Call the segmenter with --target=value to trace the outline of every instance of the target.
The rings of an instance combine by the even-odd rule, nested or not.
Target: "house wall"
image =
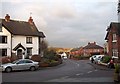
[[[0,49],[5,48],[7,49],[7,56],[11,56],[11,33],[2,26],[2,32],[0,32],[0,36],[1,35],[7,36],[7,43],[3,44],[4,43],[0,43]]]
[[[118,55],[120,59],[120,36],[118,36]]]
[[[110,31],[109,30],[108,41],[108,55],[111,56],[112,56],[112,49],[118,49],[118,56],[120,56],[120,36],[118,34],[117,37],[117,41],[115,42],[113,42],[113,33],[116,33],[117,29],[116,31],[116,28],[112,27]]]
[[[38,41],[38,37],[31,36],[30,37],[32,37],[32,44],[26,44],[26,37],[27,37],[29,36],[25,36],[15,35],[12,37],[12,49],[14,49],[20,42],[22,46],[23,45],[26,49],[28,47],[32,47],[32,55],[40,53],[39,52],[39,48]]]
[[[84,55],[88,55],[89,57],[89,55],[102,54],[104,53],[104,49],[84,49]]]

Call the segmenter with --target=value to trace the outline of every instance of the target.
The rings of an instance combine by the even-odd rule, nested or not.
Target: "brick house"
[[[80,48],[73,48],[70,52],[71,55],[83,55],[83,47],[78,47]]]
[[[23,58],[28,57],[32,55],[39,54],[41,53],[41,42],[45,36],[43,32],[39,31],[38,30],[34,22],[33,21],[32,17],[29,18],[28,21],[21,21],[15,20],[11,20],[9,15],[7,14],[6,13],[5,19],[0,19],[0,55],[3,56],[12,56],[14,55],[18,57],[19,58]]]
[[[107,48],[107,52],[109,56],[115,56],[120,58],[120,23],[116,22],[111,22],[109,27],[108,27],[106,31],[107,31],[107,33],[105,39],[107,42],[107,46],[108,44]]]
[[[92,43],[88,42],[88,46],[87,44],[84,48],[83,46],[83,55],[86,56],[97,55],[104,54],[104,48],[96,44],[96,42]]]

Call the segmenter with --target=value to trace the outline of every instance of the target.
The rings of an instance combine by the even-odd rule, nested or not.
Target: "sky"
[[[9,14],[11,18],[11,19],[23,21],[28,21],[30,15],[32,16],[33,20],[37,27],[39,31],[43,31],[46,36],[45,40],[46,39],[49,45],[49,46],[54,47],[73,48],[87,45],[88,42],[95,42],[99,45],[103,46],[105,42],[104,38],[105,38],[107,26],[112,22],[117,22],[118,18],[117,13],[117,0],[1,0],[2,3],[0,3],[0,18],[4,18],[6,14]]]

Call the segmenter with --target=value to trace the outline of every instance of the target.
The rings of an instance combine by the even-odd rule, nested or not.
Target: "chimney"
[[[33,20],[31,16],[28,21],[30,24],[33,24]]]
[[[93,43],[96,45],[96,42]]]
[[[9,14],[6,14],[5,19],[6,22],[9,22],[10,21],[10,17]]]

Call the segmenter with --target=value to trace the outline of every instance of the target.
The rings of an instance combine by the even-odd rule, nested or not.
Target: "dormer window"
[[[117,42],[117,38],[116,34],[113,34],[112,39],[113,37],[112,42]]]

